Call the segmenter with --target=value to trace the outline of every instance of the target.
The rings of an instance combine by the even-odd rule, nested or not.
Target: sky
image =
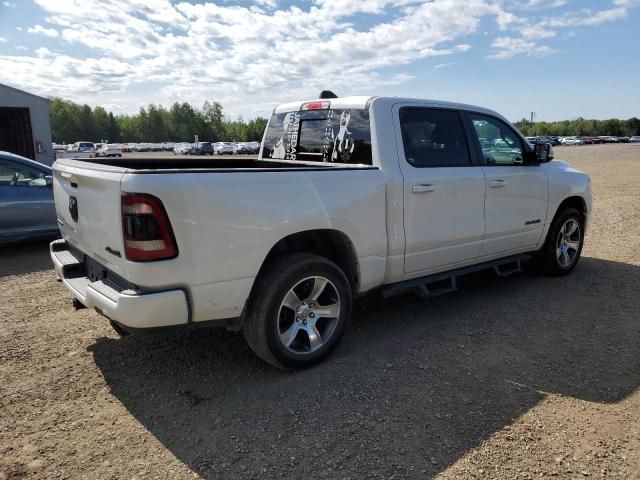
[[[404,96],[462,102],[493,108],[515,122],[535,111],[537,121],[578,118],[627,118],[640,115],[640,0],[296,0],[0,0],[0,82],[47,97],[57,96],[93,106],[100,105],[116,113],[133,113],[150,103],[168,106],[176,101],[201,106],[205,100],[221,102],[227,115],[248,117],[268,116],[277,103],[316,98],[321,89],[331,89],[340,96],[355,95]]]

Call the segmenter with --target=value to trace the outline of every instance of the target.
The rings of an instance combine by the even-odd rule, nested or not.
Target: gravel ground
[[[640,478],[640,181],[640,144],[558,148],[555,155],[592,174],[595,199],[594,217],[580,264],[572,275],[558,280],[527,273],[503,279],[484,273],[464,279],[458,292],[426,301],[408,294],[384,301],[373,294],[356,302],[354,321],[341,347],[323,364],[306,372],[286,373],[268,367],[249,351],[240,334],[211,330],[118,339],[104,318],[89,310],[74,311],[68,294],[54,278],[45,243],[0,248],[0,478],[225,478],[352,478],[524,479],[543,478]]]

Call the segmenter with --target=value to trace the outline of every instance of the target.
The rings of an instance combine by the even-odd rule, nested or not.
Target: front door
[[[464,128],[460,112],[453,110],[398,105],[394,109],[394,117],[397,123],[396,129],[402,133],[398,141],[399,160],[404,180],[404,210],[405,250],[404,270],[406,274],[427,273],[453,268],[457,264],[474,260],[478,255],[484,235],[484,211],[485,179],[481,166],[471,162],[474,157]]]
[[[11,236],[50,231],[55,231],[57,227],[53,197],[51,186],[47,184],[45,176],[46,172],[30,166],[12,160],[0,159],[0,235]]]
[[[536,164],[525,164],[523,160],[526,147],[520,136],[508,125],[498,118],[474,113],[468,113],[477,144],[477,148],[481,150],[484,161],[483,169],[486,181],[485,218],[486,222],[486,232],[480,256],[491,256],[512,251],[534,248],[540,240],[546,220],[548,200],[548,181],[546,173]]]

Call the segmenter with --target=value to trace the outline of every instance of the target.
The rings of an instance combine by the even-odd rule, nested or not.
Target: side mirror
[[[534,143],[534,149],[538,163],[545,163],[553,160],[554,156],[552,147],[550,143]]]
[[[53,177],[50,175],[45,175],[45,177],[44,178],[47,186],[50,187],[53,185]]]

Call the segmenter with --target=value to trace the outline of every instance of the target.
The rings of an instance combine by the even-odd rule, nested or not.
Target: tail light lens
[[[125,255],[128,260],[144,262],[175,258],[178,254],[178,250],[168,217],[162,203],[157,197],[147,194],[132,193],[134,194],[123,194],[121,198],[122,212],[122,220]]]
[[[302,104],[301,109],[302,111],[316,110],[329,109],[330,105],[330,101],[315,101],[313,102],[309,102]]]

